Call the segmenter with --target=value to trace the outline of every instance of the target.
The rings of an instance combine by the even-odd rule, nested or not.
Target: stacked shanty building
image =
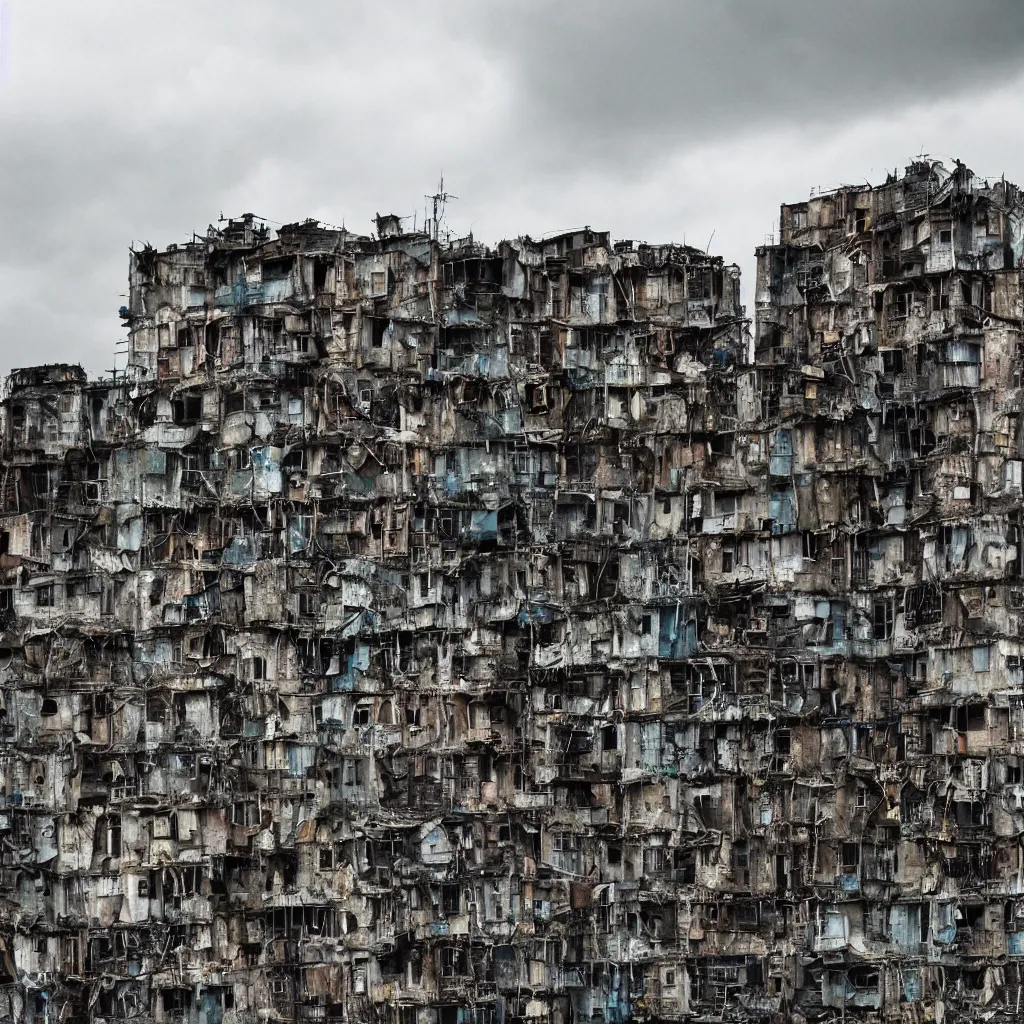
[[[524,237],[489,248],[379,216],[372,238],[302,222],[271,233],[249,215],[183,245],[132,253],[127,370],[101,382],[66,364],[14,371],[4,399],[3,512],[0,521],[0,1018],[42,1024],[78,1018],[175,1024],[568,1024],[663,1020],[1017,1020],[1024,941],[1024,667],[1021,662],[1020,258],[1022,205],[1015,187],[922,161],[878,188],[841,189],[783,209],[779,243],[759,250],[754,336],[746,330],[737,269],[693,247],[616,242],[589,228],[538,241]]]

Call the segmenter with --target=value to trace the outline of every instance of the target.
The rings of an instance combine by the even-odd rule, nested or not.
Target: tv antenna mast
[[[439,220],[443,217],[445,204],[450,200],[456,200],[458,197],[444,191],[443,175],[443,171],[439,181],[437,192],[424,197],[432,201],[432,208],[433,214],[432,225],[433,241],[439,241]]]

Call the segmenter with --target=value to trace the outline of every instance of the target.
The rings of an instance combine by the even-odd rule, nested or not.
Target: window
[[[30,551],[34,555],[41,556],[47,560],[50,553],[50,532],[47,525],[40,523],[34,523],[32,526],[32,531]]]
[[[552,862],[554,866],[563,870],[578,874],[582,864],[582,856],[580,848],[579,837],[571,833],[554,833],[551,838],[551,844]]]
[[[121,856],[122,848],[122,833],[120,820],[116,818],[108,818],[105,830],[105,851],[106,856],[118,858]]]
[[[261,824],[262,818],[258,804],[254,802],[244,801],[240,801],[232,804],[232,824],[249,827]]]
[[[871,727],[863,725],[858,725],[854,727],[854,750],[858,755],[866,757],[870,755]]]
[[[877,972],[853,969],[850,973],[849,977],[855,989],[862,991],[868,991],[873,992],[878,989],[879,979],[879,975]]]
[[[406,721],[408,725],[415,726],[420,726],[427,721],[427,710],[431,699],[425,695],[420,695],[418,706],[412,703],[407,704],[405,710]]]
[[[550,405],[550,389],[545,386],[528,384],[526,390],[526,399],[529,412],[535,413],[547,411]]]
[[[643,852],[644,873],[648,875],[658,874],[664,871],[666,866],[666,848],[658,846],[648,846]]]
[[[459,915],[461,908],[461,889],[459,885],[455,884],[447,884],[442,886],[442,911],[446,916]]]
[[[883,371],[886,375],[901,374],[904,370],[904,353],[902,349],[881,349],[880,353],[883,363]]]
[[[462,951],[457,947],[444,947],[441,951],[441,974],[443,978],[450,978],[458,976],[462,974],[463,962]]]
[[[55,603],[55,588],[53,583],[36,588],[35,596],[35,603],[37,607],[54,607]]]
[[[347,786],[361,786],[363,782],[362,760],[358,759],[350,759],[345,762],[344,771],[344,784]]]
[[[950,301],[949,290],[949,283],[948,278],[943,277],[935,281],[932,286],[931,299],[932,311],[948,310]]]
[[[729,516],[734,514],[736,510],[736,496],[733,494],[717,494],[715,497],[715,513],[719,516]]]
[[[161,990],[161,996],[163,1008],[165,1012],[186,1011],[191,1009],[193,1002],[191,989],[168,988]]]
[[[759,919],[759,906],[755,903],[743,903],[736,906],[735,911],[735,920],[738,928],[744,930],[754,930],[758,927]]]
[[[701,267],[687,269],[687,297],[692,300],[703,300],[711,297],[710,276],[707,270]]]
[[[190,425],[198,422],[202,414],[202,396],[198,394],[185,394],[172,402],[172,412],[174,422],[179,425]]]
[[[972,664],[974,672],[988,672],[990,663],[990,647],[986,645],[982,646],[977,646],[972,649]]]
[[[942,245],[950,245],[952,241],[952,231],[949,229],[943,229],[939,231],[939,243]]]
[[[860,848],[858,843],[845,842],[841,844],[841,857],[844,873],[854,873],[859,865],[860,855]]]
[[[893,630],[893,605],[891,601],[876,601],[873,606],[872,623],[872,635],[874,640],[883,641],[891,638]]]
[[[384,319],[373,318],[369,322],[371,337],[371,344],[373,348],[378,349],[383,347],[384,340],[388,325]]]

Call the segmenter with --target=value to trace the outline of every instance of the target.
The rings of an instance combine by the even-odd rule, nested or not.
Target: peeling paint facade
[[[1022,204],[1016,187],[921,161],[881,187],[838,190],[782,209],[779,242],[758,250],[755,333],[748,334],[736,268],[693,247],[616,242],[589,228],[538,241],[441,240],[382,216],[370,238],[305,222],[271,233],[247,216],[184,245],[132,253],[127,372],[100,382],[65,364],[16,370],[6,382],[0,567],[1,813],[0,1017],[43,1024],[73,1018],[226,1024],[266,1021],[515,1024],[664,1020],[1017,1020],[1024,939],[1024,795],[1020,400]]]

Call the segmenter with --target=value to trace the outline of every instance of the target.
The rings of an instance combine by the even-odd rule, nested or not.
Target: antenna
[[[445,204],[450,200],[456,200],[458,197],[444,191],[443,172],[442,173],[439,182],[436,194],[424,196],[432,201],[433,207],[433,219],[432,224],[433,240],[437,241],[439,237],[439,217],[443,217]]]

